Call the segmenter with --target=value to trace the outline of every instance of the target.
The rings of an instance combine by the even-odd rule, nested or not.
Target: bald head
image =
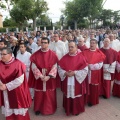
[[[105,42],[106,41],[110,43],[110,39],[109,38],[105,38],[104,41]]]
[[[103,44],[104,44],[104,48],[109,48],[110,44],[110,39],[109,38],[105,38]]]
[[[84,44],[84,38],[82,37],[81,36],[78,40],[78,46],[83,46]]]
[[[75,54],[76,50],[77,52],[77,47],[76,43],[71,41],[68,45],[69,47],[69,54]]]
[[[84,38],[83,37],[79,37],[78,41],[84,41]]]

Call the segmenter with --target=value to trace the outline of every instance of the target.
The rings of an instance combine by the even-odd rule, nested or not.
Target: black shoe
[[[107,99],[107,97],[103,95],[101,96],[105,99]]]
[[[39,115],[40,113],[40,111],[36,111],[35,114],[35,115]]]
[[[75,116],[78,116],[80,114],[75,114]]]
[[[90,103],[88,103],[88,105],[89,107],[94,106]]]

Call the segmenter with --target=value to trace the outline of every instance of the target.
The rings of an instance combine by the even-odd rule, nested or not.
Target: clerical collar
[[[86,44],[81,45],[84,46]]]
[[[82,52],[78,49],[74,54],[71,54],[69,53],[70,56],[75,56],[79,53]]]
[[[42,50],[42,47],[41,50],[42,52],[46,52],[50,50],[49,49],[45,50]]]
[[[8,62],[4,62],[5,64],[9,64],[13,62],[15,60],[14,56],[13,58],[12,56]]]
[[[26,51],[23,53],[21,51],[22,56]]]
[[[91,50],[89,51],[96,51],[96,49],[94,50],[89,49]]]
[[[113,43],[113,39],[112,41],[109,42],[112,43]]]
[[[56,41],[53,42],[58,43],[60,40]]]
[[[103,47],[103,49],[110,49],[109,45],[107,48]]]
[[[31,46],[33,43],[33,42],[28,44]]]

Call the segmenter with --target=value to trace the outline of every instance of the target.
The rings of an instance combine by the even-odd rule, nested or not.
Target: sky
[[[48,4],[49,11],[48,12],[48,16],[52,19],[52,23],[53,22],[59,21],[60,17],[62,13],[61,14],[61,10],[65,8],[64,1],[67,1],[65,0],[45,0]],[[107,0],[104,5],[103,7],[106,9],[119,10],[120,10],[120,0]],[[4,12],[0,10],[0,11],[3,15],[3,19],[4,18],[9,15],[8,14],[7,12]]]
[[[65,8],[65,4],[64,6],[63,1],[66,1],[64,0],[46,0],[48,4],[48,7],[51,9],[47,12],[51,13],[48,15],[52,18],[53,22],[58,21],[60,17],[61,13],[60,10]],[[106,9],[119,10],[120,10],[120,0],[107,0],[104,5],[103,7]]]

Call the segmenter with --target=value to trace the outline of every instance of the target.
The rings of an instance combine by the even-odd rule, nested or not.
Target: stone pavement
[[[86,107],[85,112],[77,116],[71,116],[73,115],[67,116],[66,115],[62,106],[62,93],[59,88],[57,91],[57,95],[58,107],[56,113],[53,115],[48,115],[46,116],[42,115],[36,116],[33,111],[33,106],[29,109],[31,120],[120,120],[120,98],[114,97],[112,95],[110,99],[104,99],[101,97],[100,96],[100,101],[99,105],[94,106],[90,107],[89,108],[86,104]],[[0,120],[5,120],[4,116],[1,114],[1,110],[0,112]]]

